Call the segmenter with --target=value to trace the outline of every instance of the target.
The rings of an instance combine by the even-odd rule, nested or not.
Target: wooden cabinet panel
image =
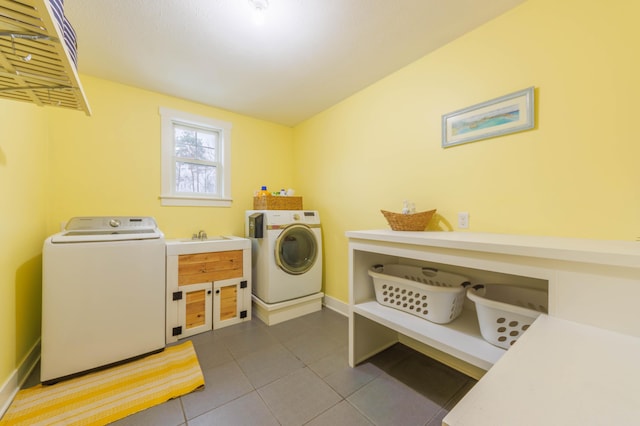
[[[206,322],[206,290],[203,289],[198,291],[186,292],[186,304],[185,315],[186,317],[185,326],[187,330],[204,325]]]
[[[234,279],[233,280],[221,281],[214,283],[213,323],[213,330],[242,322],[251,318],[251,289],[247,281]]]
[[[213,252],[184,255],[179,255],[178,268],[178,284],[179,286],[205,282],[209,282],[235,278],[241,278],[243,275],[243,250],[233,250],[235,251]]]
[[[237,317],[238,306],[237,289],[238,285],[231,285],[220,288],[220,320],[222,321]]]

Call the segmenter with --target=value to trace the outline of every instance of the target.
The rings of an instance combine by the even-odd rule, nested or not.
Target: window
[[[162,127],[161,137],[162,145],[162,205],[185,206],[231,206],[230,144],[231,123],[221,121],[165,108],[160,108]]]

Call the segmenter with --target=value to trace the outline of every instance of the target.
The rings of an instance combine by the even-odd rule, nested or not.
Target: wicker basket
[[[392,230],[399,231],[424,231],[437,209],[432,209],[434,210],[410,214],[405,214],[397,213],[381,210],[382,213],[388,222]]]
[[[264,196],[262,197],[254,197],[253,202],[254,210],[303,210],[303,202],[301,196]]]

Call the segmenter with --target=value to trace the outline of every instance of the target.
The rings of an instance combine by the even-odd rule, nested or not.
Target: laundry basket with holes
[[[515,343],[541,313],[548,313],[548,295],[546,291],[504,284],[482,284],[475,285],[467,290],[467,295],[475,304],[480,330],[484,339],[494,345],[506,349]]]
[[[464,302],[465,288],[469,283],[465,277],[431,268],[416,266],[396,264],[388,264],[384,265],[374,265],[368,272],[373,279],[376,299],[380,304],[401,310],[432,322],[442,324],[451,322],[461,314]]]

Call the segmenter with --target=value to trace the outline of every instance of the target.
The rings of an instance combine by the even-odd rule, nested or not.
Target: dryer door
[[[277,238],[275,244],[275,260],[277,265],[288,274],[297,275],[303,274],[313,267],[318,257],[318,244],[315,236],[313,232],[308,226],[300,224],[294,224],[285,228]]]

